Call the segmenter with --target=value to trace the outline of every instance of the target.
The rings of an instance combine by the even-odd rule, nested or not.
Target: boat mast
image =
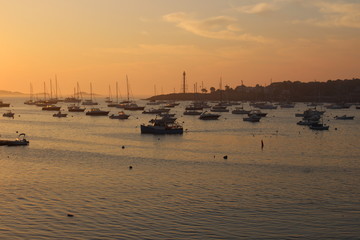
[[[31,82],[30,85],[30,100],[33,101],[33,87]]]
[[[52,93],[52,80],[50,77],[50,99],[52,99],[53,98]]]
[[[44,101],[46,101],[46,84],[44,80]]]
[[[58,89],[57,80],[57,76],[55,73],[55,98],[58,99]]]
[[[90,99],[92,102],[92,83],[90,81]]]
[[[128,76],[126,75],[127,91],[127,100],[129,103],[129,87],[128,80]]]
[[[118,96],[118,82],[116,82],[116,103],[119,103]]]

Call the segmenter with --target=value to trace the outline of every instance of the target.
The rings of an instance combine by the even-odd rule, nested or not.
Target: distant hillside
[[[149,100],[221,100],[226,101],[230,100],[261,101],[284,101],[309,102],[313,101],[328,102],[360,102],[360,79],[354,78],[355,79],[335,80],[329,80],[325,82],[310,82],[306,83],[297,81],[296,82],[286,81],[273,83],[266,87],[258,85],[254,87],[250,87],[243,85],[232,88],[225,86],[225,90],[220,90],[213,87],[210,88],[210,92],[208,93],[207,89],[203,89],[201,93],[175,93],[150,97]]]
[[[0,90],[0,96],[21,96],[26,94],[19,92],[15,92],[3,90]]]

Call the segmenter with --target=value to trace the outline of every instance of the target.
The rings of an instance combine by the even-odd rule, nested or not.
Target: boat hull
[[[104,111],[102,112],[86,112],[86,115],[91,116],[107,116],[109,113],[109,111]]]
[[[149,125],[147,126],[145,125],[141,125],[141,133],[144,134],[183,134],[183,128],[168,128],[160,126],[153,126]]]

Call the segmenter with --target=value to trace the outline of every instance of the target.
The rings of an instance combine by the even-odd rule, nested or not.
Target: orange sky
[[[243,81],[245,85],[252,86],[258,83],[263,85],[278,81],[325,81],[329,79],[340,79],[360,77],[360,2],[355,0],[320,1],[316,0],[271,0],[267,1],[243,0],[217,1],[213,0],[181,1],[155,0],[108,0],[104,1],[90,0],[63,1],[59,0],[0,0],[0,89],[28,93],[31,82],[35,92],[42,92],[44,82],[49,86],[57,74],[59,90],[63,95],[70,94],[78,81],[82,91],[89,91],[90,81],[96,93],[108,94],[109,84],[115,92],[115,81],[119,82],[121,95],[125,95],[125,80],[128,75],[133,96],[152,96],[156,85],[157,94],[180,91],[183,70],[187,73],[188,91],[193,91],[194,84],[203,85],[207,88],[219,86],[219,80],[222,76],[223,83],[235,87]]]

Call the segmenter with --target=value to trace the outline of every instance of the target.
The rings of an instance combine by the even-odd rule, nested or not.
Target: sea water
[[[218,121],[200,121],[197,116],[183,116],[184,107],[190,102],[183,102],[172,110],[186,129],[183,135],[165,136],[140,134],[140,125],[149,121],[153,116],[132,111],[130,119],[122,120],[87,116],[83,113],[68,113],[68,118],[56,118],[51,115],[55,112],[42,111],[40,107],[24,105],[22,98],[9,98],[4,101],[12,103],[10,108],[0,108],[1,114],[8,109],[15,111],[15,119],[0,117],[1,139],[14,139],[20,133],[25,133],[30,145],[23,147],[0,146],[0,239],[296,239],[360,239],[360,149],[359,145],[360,129],[360,111],[354,108],[334,110],[326,109],[324,122],[330,126],[329,131],[314,131],[305,126],[295,125],[299,119],[294,115],[308,109],[304,103],[299,103],[292,109],[263,110],[269,114],[258,123],[244,122],[241,115],[222,113]],[[335,120],[333,116],[346,114],[355,116],[354,120]],[[99,100],[101,108],[108,109],[105,103]],[[111,108],[111,114],[116,114],[119,109]],[[139,101],[139,105],[145,105],[145,101]],[[244,108],[251,109],[246,102]],[[65,110],[67,104],[61,104]]]

